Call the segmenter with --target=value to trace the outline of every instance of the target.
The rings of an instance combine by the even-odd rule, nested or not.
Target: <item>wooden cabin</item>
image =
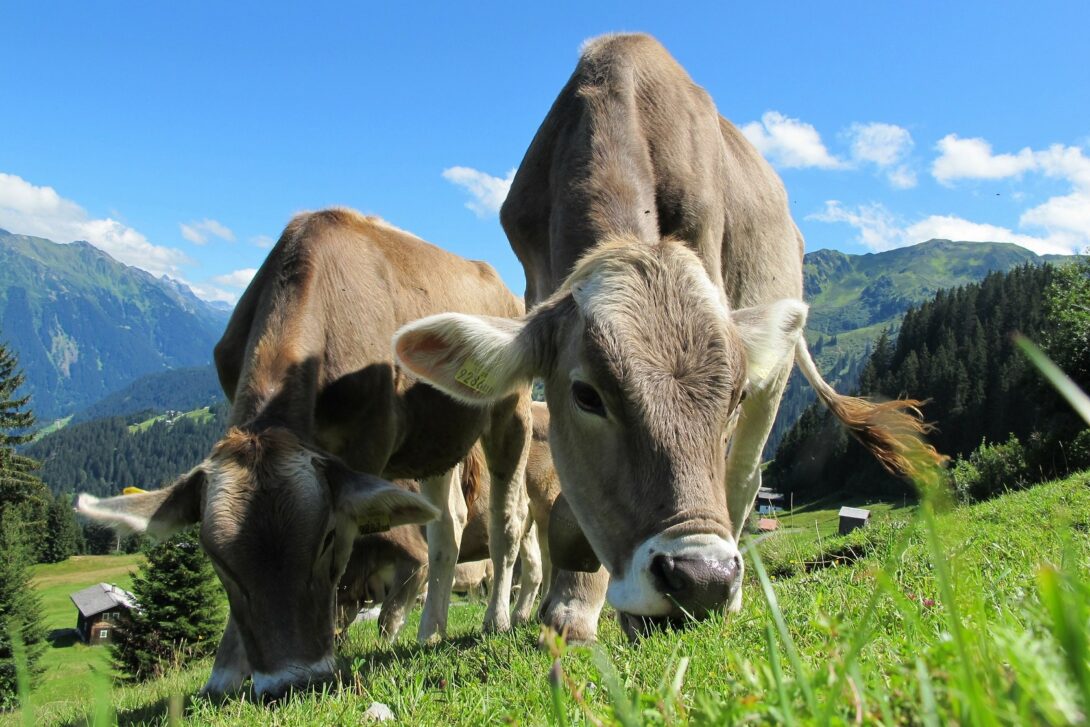
[[[90,646],[112,642],[114,630],[125,613],[135,607],[136,600],[132,594],[112,584],[100,583],[69,595],[77,608],[78,614],[76,630],[82,640]]]

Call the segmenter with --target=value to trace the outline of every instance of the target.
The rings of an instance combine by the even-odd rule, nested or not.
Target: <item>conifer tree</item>
[[[26,668],[25,675],[32,685],[40,675],[39,660],[45,648],[45,633],[42,621],[40,600],[30,585],[29,565],[30,560],[24,540],[25,526],[19,519],[17,509],[11,508],[0,517],[0,711],[15,707],[19,676],[16,662],[17,642],[21,643],[23,664]]]
[[[82,551],[84,546],[83,535],[75,516],[71,496],[64,494],[51,499],[47,514],[47,527],[44,537],[44,545],[39,558],[39,562],[52,563],[60,562]]]
[[[49,500],[49,491],[35,473],[39,465],[36,461],[17,452],[15,447],[30,440],[29,428],[35,423],[34,415],[28,407],[29,395],[19,396],[17,392],[26,379],[19,370],[17,358],[4,344],[0,344],[0,516],[9,511],[17,511],[18,517],[26,526],[25,531],[32,538],[27,544],[33,556],[37,556],[41,548],[41,534],[45,532],[45,518]]]
[[[133,593],[138,604],[116,632],[112,649],[115,667],[128,681],[141,681],[161,676],[166,667],[181,659],[198,658],[214,652],[224,621],[224,599],[206,555],[201,548],[194,528],[182,532],[163,542],[145,548],[146,560],[133,580]]]

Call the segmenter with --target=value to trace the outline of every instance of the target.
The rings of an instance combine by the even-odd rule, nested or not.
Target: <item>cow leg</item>
[[[569,571],[553,568],[550,588],[539,609],[539,618],[542,623],[564,636],[569,644],[595,642],[599,617],[605,602],[609,578],[608,572],[603,568],[593,573]]]
[[[534,603],[542,583],[542,561],[536,524],[530,521],[520,546],[521,570],[519,594],[512,618],[513,623],[517,625],[527,623],[530,619]]]
[[[201,696],[218,697],[240,691],[245,681],[251,674],[251,669],[241,637],[233,616],[229,615],[224,632],[218,645],[211,675],[200,691]]]
[[[426,528],[428,544],[428,592],[418,632],[418,640],[422,643],[442,638],[446,633],[447,618],[456,563],[460,547],[462,533],[467,519],[467,509],[458,481],[458,467],[441,475],[425,479],[422,483],[422,494],[440,510],[440,518],[429,523]]]
[[[416,563],[407,561],[399,563],[394,575],[394,585],[383,601],[378,620],[380,636],[389,643],[394,643],[405,622],[407,615],[411,610],[426,578],[426,568]]]
[[[481,440],[491,477],[491,494],[489,518],[489,550],[493,565],[493,585],[483,627],[486,632],[502,632],[511,629],[510,606],[513,572],[528,515],[528,498],[526,493],[525,474],[531,438],[530,398],[528,390],[493,406],[489,426]]]
[[[761,484],[761,473],[760,468],[762,452],[774,422],[780,400],[791,370],[790,364],[783,368],[779,374],[758,391],[751,391],[743,405],[743,409],[731,442],[726,465],[725,483],[728,509],[733,536],[739,541]],[[727,612],[736,613],[742,608],[742,590],[739,586],[727,608]],[[745,570],[739,569],[738,577],[740,584]]]

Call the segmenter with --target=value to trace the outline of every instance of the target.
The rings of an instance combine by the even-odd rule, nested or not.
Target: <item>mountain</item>
[[[190,411],[218,403],[225,399],[214,366],[210,364],[204,366],[175,369],[144,376],[76,413],[69,423],[75,424],[106,417],[125,416],[141,412]]]
[[[179,367],[208,366],[213,347],[223,330],[230,313],[198,299],[187,286],[166,277],[158,278],[144,271],[124,265],[85,241],[65,244],[0,230],[0,339],[7,341],[17,354],[28,380],[25,389],[40,420],[47,420],[73,413],[119,390],[141,376]]]
[[[933,239],[919,244],[883,252],[857,255],[826,249],[804,255],[804,296],[810,307],[806,335],[818,367],[828,381],[843,392],[854,389],[870,346],[880,333],[888,327],[894,336],[907,309],[931,299],[939,291],[981,281],[991,272],[1005,272],[1023,265],[1060,264],[1074,260],[1073,256],[1039,255],[1012,243],[967,242]],[[796,371],[792,376],[766,449],[766,457],[771,457],[782,437],[814,397],[809,386]]]

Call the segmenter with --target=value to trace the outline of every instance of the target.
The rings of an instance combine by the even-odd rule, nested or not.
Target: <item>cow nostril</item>
[[[656,580],[661,591],[674,594],[680,593],[688,589],[693,584],[684,571],[680,569],[675,559],[667,555],[659,554],[653,558],[650,568],[652,575]]]
[[[652,559],[649,569],[656,588],[684,612],[697,617],[701,617],[724,606],[737,586],[741,569],[741,559],[736,555],[724,560],[700,558],[676,557],[659,554]]]

